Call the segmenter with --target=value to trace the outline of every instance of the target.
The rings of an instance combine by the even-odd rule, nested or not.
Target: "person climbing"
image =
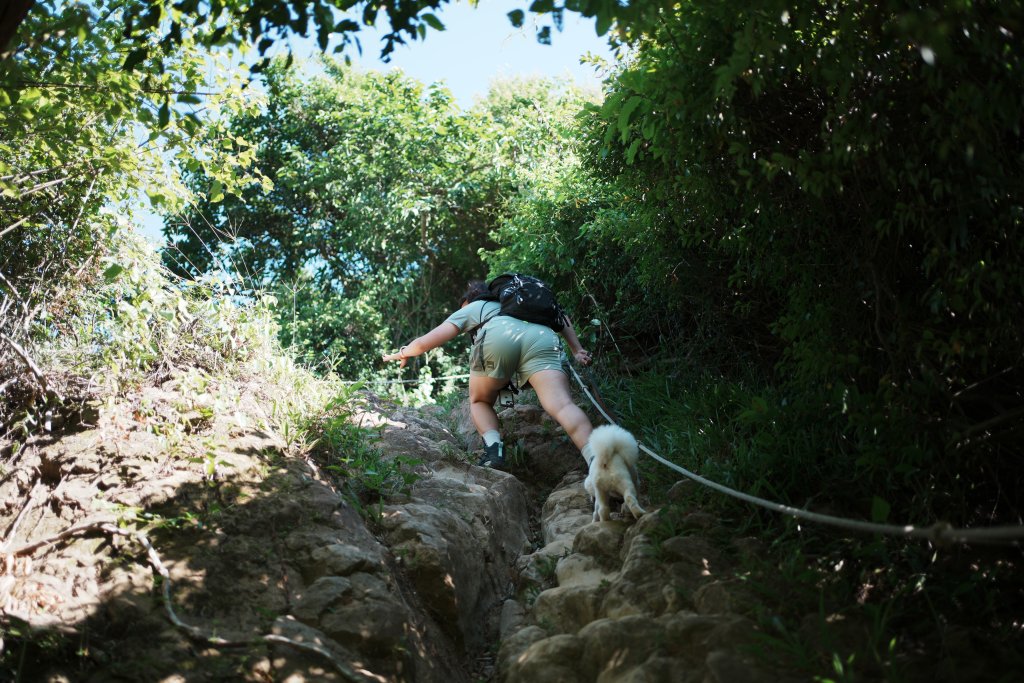
[[[501,304],[488,298],[493,295],[484,281],[471,281],[460,300],[460,308],[435,328],[401,347],[398,352],[381,356],[384,361],[399,361],[403,368],[407,360],[440,346],[464,332],[475,335],[470,357],[469,397],[471,417],[484,442],[485,452],[477,464],[498,469],[505,469],[504,446],[498,429],[499,423],[494,407],[499,392],[512,381],[519,387],[531,386],[536,393],[543,409],[561,425],[588,463],[592,460],[587,444],[593,428],[589,418],[572,400],[568,378],[562,366],[562,345],[555,331],[547,326],[500,314]],[[568,317],[563,316],[564,324],[559,333],[565,340],[575,361],[584,366],[590,363],[591,355],[581,344]]]

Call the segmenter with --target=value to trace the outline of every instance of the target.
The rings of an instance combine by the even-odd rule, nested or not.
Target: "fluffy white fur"
[[[636,520],[645,513],[638,502],[635,489],[636,467],[639,449],[636,439],[627,431],[615,425],[603,425],[594,429],[588,443],[594,456],[589,466],[589,473],[584,483],[585,489],[595,502],[593,521],[608,521],[610,514],[609,495],[615,494],[623,498],[623,508],[627,508]]]

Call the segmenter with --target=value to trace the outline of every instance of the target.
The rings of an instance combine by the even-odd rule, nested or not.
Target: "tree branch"
[[[14,85],[22,87],[90,90],[102,92],[111,92],[115,89],[103,86],[90,84],[63,83],[39,81],[16,81]],[[190,90],[176,90],[156,88],[149,88],[143,87],[138,90],[149,94],[176,95],[215,96],[217,92],[194,91]]]
[[[29,220],[41,214],[38,213],[26,216],[4,229],[0,231],[0,237],[2,237],[8,233],[15,229]]]
[[[7,528],[2,544],[0,544],[0,553],[6,552],[7,548],[15,538],[18,529],[24,517],[35,505],[35,500],[38,492],[41,487],[38,476],[33,483],[33,487],[15,520]]]
[[[18,199],[20,199],[35,192],[40,191],[49,187],[61,184],[72,178],[70,176],[67,176],[42,183],[31,188],[19,194]]]
[[[13,38],[17,32],[18,27],[27,15],[32,6],[35,4],[35,0],[12,0],[8,3],[5,3],[2,9],[0,9],[0,51],[3,51]]]
[[[5,341],[15,352],[22,360],[29,370],[40,384],[45,392],[54,394],[60,401],[64,400],[63,396],[56,391],[52,391],[45,375],[24,348],[23,348],[4,333],[0,333],[0,340]]]

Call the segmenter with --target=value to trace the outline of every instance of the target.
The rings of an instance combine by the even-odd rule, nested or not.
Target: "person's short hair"
[[[484,298],[490,294],[490,292],[485,281],[479,280],[473,280],[468,283],[466,290],[460,298],[460,305],[464,303],[471,303],[477,300]]]

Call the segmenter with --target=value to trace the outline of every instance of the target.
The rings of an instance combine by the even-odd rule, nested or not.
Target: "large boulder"
[[[454,640],[470,648],[479,647],[497,635],[502,604],[509,593],[515,559],[529,546],[529,518],[526,490],[522,483],[510,474],[469,464],[464,450],[454,448],[458,440],[441,421],[400,411],[391,415],[383,437],[390,457],[404,456],[427,463],[406,496],[396,496],[380,510],[380,525],[385,539],[427,610]]]

